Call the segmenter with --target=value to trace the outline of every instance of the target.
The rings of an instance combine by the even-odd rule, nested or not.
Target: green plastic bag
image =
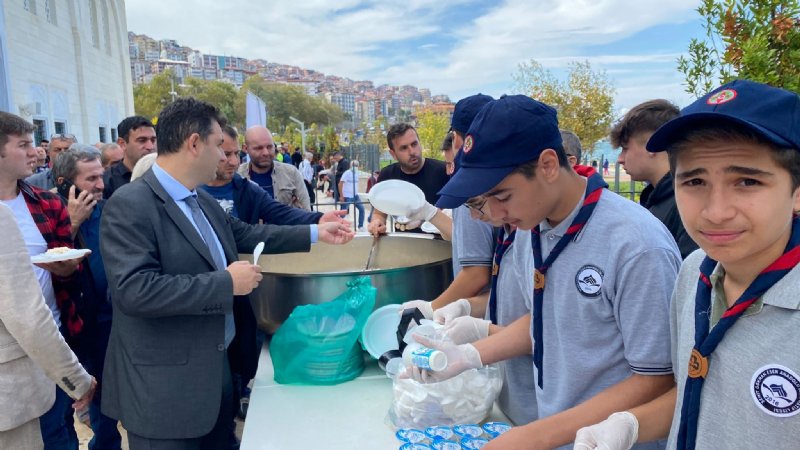
[[[377,290],[371,284],[369,277],[361,277],[347,283],[348,289],[332,301],[320,304],[303,305],[295,308],[286,321],[282,324],[274,335],[270,344],[270,350],[274,368],[274,381],[283,384],[298,384],[331,385],[351,380],[360,375],[364,368],[363,352],[357,341],[363,327],[374,308]]]

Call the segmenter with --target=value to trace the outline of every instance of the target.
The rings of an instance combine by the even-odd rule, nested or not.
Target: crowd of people
[[[609,140],[622,150],[618,160],[633,180],[648,183],[638,204],[612,193],[596,168],[583,166],[580,135],[559,128],[556,109],[528,97],[472,95],[456,103],[441,161],[424,157],[415,127],[397,123],[387,131],[387,147],[396,162],[370,174],[367,189],[387,180],[405,180],[421,188],[426,202],[408,215],[405,231],[415,232],[428,220],[452,243],[454,280],[436,299],[413,299],[401,305],[443,325],[442,340],[417,340],[446,354],[449,365],[441,372],[408,367],[403,375],[424,383],[437,382],[488,364],[501,364],[504,384],[497,405],[515,427],[486,445],[485,449],[793,448],[800,426],[800,358],[790,345],[800,320],[795,294],[800,258],[800,97],[794,93],[743,79],[723,85],[681,110],[666,100],[650,100],[631,109],[610,129]],[[0,252],[0,337],[5,358],[0,361],[0,398],[13,407],[0,415],[0,448],[77,449],[73,410],[93,428],[92,449],[121,449],[118,422],[126,429],[130,449],[237,449],[233,417],[246,415],[249,382],[254,376],[264,334],[258,330],[248,296],[261,282],[261,266],[237,258],[263,242],[267,253],[303,252],[315,243],[346,244],[355,234],[345,215],[352,204],[357,225],[377,237],[387,232],[387,214],[374,209],[367,218],[359,196],[359,164],[336,151],[325,168],[311,153],[287,152],[264,126],[249,127],[241,137],[214,105],[184,97],[163,108],[156,124],[141,116],[126,117],[118,126],[119,142],[97,146],[82,144],[69,134],[54,134],[34,148],[32,123],[0,111],[0,219],[7,236]],[[310,210],[315,194],[328,192],[344,208],[324,213]]]
[[[2,296],[5,307],[0,318],[14,347],[3,364],[3,401],[24,407],[10,409],[0,435],[1,448],[78,448],[72,409],[84,410],[94,434],[90,449],[121,449],[118,421],[125,427],[130,448],[236,448],[233,413],[246,414],[247,383],[254,377],[259,352],[255,318],[247,296],[261,280],[260,266],[238,260],[238,253],[250,252],[262,241],[267,253],[307,251],[314,242],[344,244],[355,235],[341,212],[309,212],[306,187],[298,168],[287,166],[298,175],[284,175],[282,163],[273,160],[276,150],[269,129],[249,129],[244,148],[253,163],[239,167],[239,135],[214,106],[192,99],[179,99],[160,112],[158,129],[145,117],[133,116],[120,122],[118,147],[81,145],[70,135],[51,135],[46,167],[40,171],[41,156],[32,139],[33,125],[17,116],[0,112],[0,161],[1,217],[12,238],[3,248]],[[88,249],[88,255],[30,265],[31,256],[59,254],[70,248]]]

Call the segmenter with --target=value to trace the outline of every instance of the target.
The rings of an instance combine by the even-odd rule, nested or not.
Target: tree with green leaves
[[[150,118],[155,118],[164,107],[174,100],[171,92],[173,87],[177,85],[172,71],[166,71],[153,77],[150,82],[137,85],[133,88],[135,114]]]
[[[685,75],[686,91],[696,97],[700,97],[714,88],[735,78],[744,78],[800,92],[800,3],[796,0],[704,0],[697,10],[704,20],[705,38],[693,38],[689,44],[688,55],[678,58],[678,70]]]
[[[604,71],[597,72],[593,70],[589,62],[573,62],[568,65],[567,80],[561,81],[534,59],[519,65],[518,72],[514,74],[515,90],[553,107],[558,111],[558,119],[560,128],[574,132],[580,138],[581,144],[585,152],[592,154],[597,143],[606,137],[614,118],[613,111],[615,89]]]
[[[443,156],[441,149],[441,145],[450,128],[450,118],[449,114],[443,113],[437,113],[430,110],[426,110],[417,114],[416,127],[418,136],[423,149],[423,157],[442,160]]]
[[[134,103],[136,114],[151,118],[156,117],[164,107],[178,97],[193,97],[212,104],[219,108],[231,123],[241,123],[244,115],[235,107],[237,92],[236,86],[226,82],[216,80],[210,81],[193,78],[186,78],[184,84],[178,84],[172,71],[168,70],[153,77],[150,82],[141,84],[134,87]]]

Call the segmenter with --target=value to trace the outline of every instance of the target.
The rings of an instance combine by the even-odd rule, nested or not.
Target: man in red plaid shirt
[[[33,125],[16,115],[0,112],[0,200],[12,210],[31,256],[43,253],[49,249],[61,247],[73,248],[70,220],[66,206],[59,195],[28,185],[23,179],[32,174],[36,164],[36,151],[32,144]],[[81,332],[82,324],[75,301],[80,297],[76,273],[79,269],[82,258],[58,262],[35,264],[34,269],[47,304],[51,310],[55,321],[68,341]],[[72,423],[71,398],[57,387],[56,400],[52,408],[40,420],[43,439],[47,447],[60,448],[73,444],[77,448],[77,438]]]

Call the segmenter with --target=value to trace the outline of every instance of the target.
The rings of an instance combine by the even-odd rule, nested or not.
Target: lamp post
[[[306,150],[306,132],[305,127],[303,122],[291,116],[290,115],[289,119],[301,126],[301,146],[303,154],[305,154]]]

